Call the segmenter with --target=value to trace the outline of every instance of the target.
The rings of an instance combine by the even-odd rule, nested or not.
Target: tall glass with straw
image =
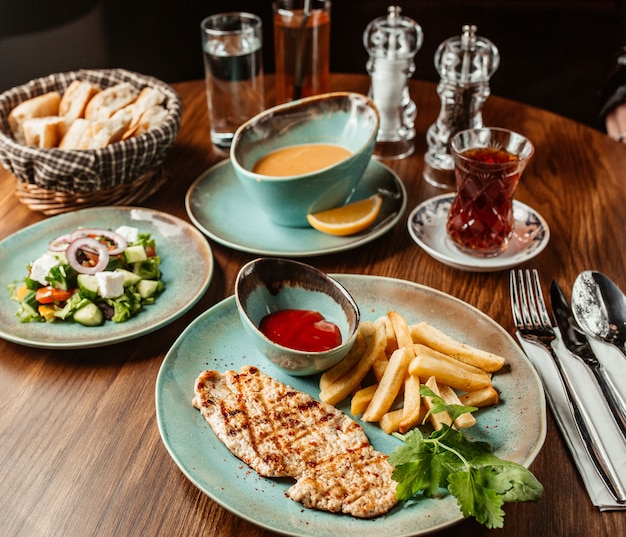
[[[277,104],[309,96],[328,92],[330,75],[330,14],[331,4],[330,0],[276,0],[273,4],[274,22],[276,100]]]

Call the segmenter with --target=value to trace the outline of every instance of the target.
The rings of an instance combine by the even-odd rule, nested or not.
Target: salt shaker
[[[378,108],[380,116],[380,124],[373,156],[380,158],[400,158],[410,155],[413,151],[413,140],[415,136],[414,124],[417,112],[415,104],[410,97],[407,83],[415,69],[414,58],[423,43],[423,33],[421,28],[414,20],[401,15],[401,8],[397,6],[389,6],[387,16],[376,18],[368,24],[363,35],[363,43],[369,54],[367,70],[371,78],[369,96]]]
[[[450,152],[449,141],[459,131],[471,128],[479,128],[483,126],[482,107],[490,94],[489,81],[499,65],[500,57],[497,47],[488,39],[476,35],[477,27],[472,25],[464,25],[460,36],[451,37],[440,44],[434,55],[434,64],[441,78],[437,88],[441,103],[440,113],[436,121],[428,130],[426,136],[428,147],[425,157],[423,174],[426,181],[434,186],[454,189],[454,163]]]

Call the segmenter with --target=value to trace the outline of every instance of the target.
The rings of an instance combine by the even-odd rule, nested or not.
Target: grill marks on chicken
[[[269,377],[255,367],[246,366],[240,372],[228,371],[222,374],[216,371],[204,371],[196,381],[193,405],[198,408],[217,436],[231,452],[255,470],[259,475],[267,477],[293,477],[297,481],[288,491],[288,496],[310,508],[345,513],[360,517],[374,517],[389,511],[396,504],[395,483],[391,478],[392,468],[386,456],[374,450],[360,426],[340,411]]]

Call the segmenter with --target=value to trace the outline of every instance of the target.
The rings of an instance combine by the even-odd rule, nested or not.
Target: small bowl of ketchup
[[[346,289],[336,281],[321,271],[309,265],[291,260],[265,257],[251,261],[242,267],[236,279],[235,288],[236,303],[245,331],[258,350],[275,365],[290,375],[301,376],[310,375],[326,370],[340,361],[348,352],[356,340],[360,319],[360,314],[357,304]]]

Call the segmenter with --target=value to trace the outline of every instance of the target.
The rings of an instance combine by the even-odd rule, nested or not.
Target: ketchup
[[[280,345],[297,350],[311,352],[319,352],[331,349],[340,345],[342,340],[339,328],[333,323],[325,319],[319,312],[311,310],[283,309],[269,314],[262,319],[259,327],[261,331],[267,338]]]

